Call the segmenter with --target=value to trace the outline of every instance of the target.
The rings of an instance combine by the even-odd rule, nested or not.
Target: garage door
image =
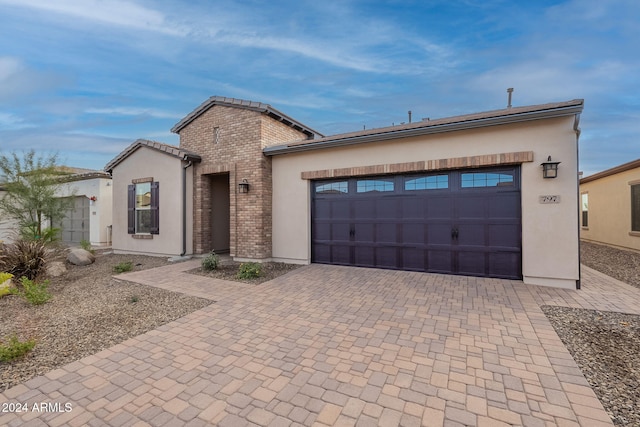
[[[66,213],[63,221],[55,226],[61,228],[61,237],[63,242],[69,244],[75,244],[79,243],[83,240],[90,241],[90,218],[89,199],[84,196],[79,196],[77,197],[73,197],[73,205]]]
[[[519,167],[495,169],[480,169],[406,175],[367,177],[312,182],[312,261],[318,263],[384,268],[503,278],[521,278],[521,215]]]

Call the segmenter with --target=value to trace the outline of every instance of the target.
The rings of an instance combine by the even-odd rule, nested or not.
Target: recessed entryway
[[[210,198],[211,208],[211,225],[210,229],[211,249],[218,253],[227,253],[230,249],[230,202],[229,173],[209,175],[211,194]]]

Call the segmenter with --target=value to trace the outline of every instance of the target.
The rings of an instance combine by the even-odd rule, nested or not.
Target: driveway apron
[[[583,290],[567,290],[530,286],[518,281],[321,265],[308,265],[262,285],[251,285],[217,280],[184,273],[197,265],[197,260],[124,275],[119,278],[209,298],[217,302],[171,323],[9,389],[0,396],[0,426],[236,426],[253,425],[270,426],[331,425],[360,426],[509,426],[612,426],[612,422],[575,363],[539,307],[544,304],[618,311],[639,314],[640,291],[583,266]],[[7,411],[19,405],[25,412]]]

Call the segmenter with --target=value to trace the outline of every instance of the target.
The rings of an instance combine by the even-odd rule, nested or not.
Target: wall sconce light
[[[558,168],[558,164],[562,162],[553,162],[550,155],[549,157],[548,155],[548,160],[545,162],[541,163],[541,165],[543,169],[543,178],[556,178],[557,176]]]
[[[247,193],[249,192],[249,188],[250,186],[247,180],[248,179],[242,179],[242,181],[238,184],[240,193]]]

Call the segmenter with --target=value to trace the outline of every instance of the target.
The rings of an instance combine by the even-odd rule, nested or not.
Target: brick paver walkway
[[[17,426],[203,426],[208,425],[231,426],[256,425],[269,426],[328,425],[385,426],[507,426],[609,426],[613,425],[583,376],[540,309],[541,303],[639,313],[640,291],[584,267],[582,291],[527,286],[515,281],[319,265],[306,266],[265,284],[254,286],[209,279],[184,273],[198,262],[188,262],[118,277],[215,299],[216,303],[145,334],[21,384],[0,394],[0,410],[16,403],[27,404],[27,413],[0,413],[0,425]],[[49,403],[48,411],[33,411],[33,404]]]

